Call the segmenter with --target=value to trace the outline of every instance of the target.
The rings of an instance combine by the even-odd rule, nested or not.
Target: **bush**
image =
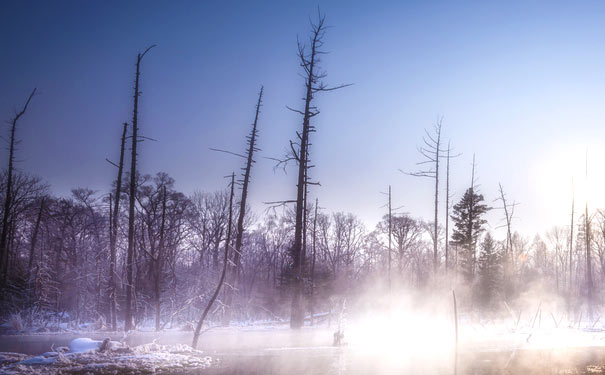
[[[12,314],[10,317],[9,322],[11,326],[14,330],[19,331],[23,330],[24,326],[23,321],[20,315],[18,314]]]

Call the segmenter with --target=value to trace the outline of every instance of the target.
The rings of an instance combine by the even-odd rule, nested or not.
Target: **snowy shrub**
[[[9,320],[10,325],[14,330],[19,331],[23,330],[24,326],[23,321],[20,315],[18,314],[12,314]]]

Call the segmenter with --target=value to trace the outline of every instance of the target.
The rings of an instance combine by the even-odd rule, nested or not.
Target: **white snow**
[[[55,357],[36,356],[22,361],[21,360],[20,364],[25,365],[49,365],[54,363],[58,359]]]
[[[133,347],[129,347],[118,342],[111,342],[103,353],[98,350],[104,342],[88,338],[76,338],[70,342],[70,351],[66,353],[52,351],[28,358],[24,355],[15,353],[0,353],[0,374],[41,374],[58,375],[66,373],[81,373],[99,375],[110,373],[146,374],[159,372],[165,374],[187,370],[195,371],[209,367],[213,362],[212,358],[186,345],[161,345],[154,343]]]
[[[69,346],[70,349],[70,353],[83,353],[93,351],[99,349],[103,341],[92,340],[91,338],[77,338],[72,340]]]

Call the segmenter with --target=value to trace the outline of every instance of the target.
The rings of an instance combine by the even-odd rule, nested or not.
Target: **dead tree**
[[[446,151],[446,177],[445,208],[446,212],[445,219],[445,263],[446,273],[449,269],[449,219],[450,202],[449,204],[450,194],[450,160],[461,155],[461,154],[452,155],[451,152],[453,151],[449,139]]]
[[[8,240],[10,228],[12,200],[13,178],[15,158],[15,148],[17,143],[16,136],[16,130],[19,119],[24,115],[32,98],[36,92],[36,88],[34,88],[25,103],[21,111],[17,112],[10,122],[9,155],[7,174],[7,182],[5,192],[4,208],[2,220],[2,227],[0,235],[0,267],[2,286],[6,283],[8,271]]]
[[[144,52],[137,55],[134,91],[134,104],[133,109],[132,132],[131,161],[130,177],[129,196],[129,211],[128,234],[127,259],[126,264],[127,281],[126,290],[125,323],[125,331],[130,331],[133,327],[132,295],[133,281],[134,242],[135,220],[136,171],[138,134],[138,100],[141,93],[139,87],[140,69],[140,65],[143,58],[155,45],[151,45]]]
[[[390,304],[390,296],[392,285],[391,275],[392,265],[392,204],[391,185],[389,185],[388,196],[388,279],[389,301]]]
[[[572,265],[573,243],[574,224],[575,202],[575,193],[573,183],[573,177],[572,179],[572,192],[571,215],[570,233],[569,242],[569,280],[568,303],[568,307],[572,306],[571,305],[571,300],[573,284],[572,280],[572,269],[573,269]]]
[[[585,234],[586,260],[586,272],[587,302],[589,318],[592,323],[593,315],[592,305],[593,303],[593,290],[592,267],[591,244],[591,234],[590,221],[588,207],[588,197],[586,197],[585,204],[584,226]],[[586,188],[588,191],[588,151],[586,151],[586,172],[585,176],[586,180]]]
[[[255,146],[257,137],[257,128],[260,111],[262,105],[263,87],[261,86],[256,106],[255,116],[250,134],[247,138],[248,149],[247,147],[246,165],[243,169],[243,179],[240,181],[242,185],[242,189],[237,227],[234,253],[233,258],[233,269],[230,270],[228,283],[230,287],[225,290],[225,299],[226,309],[223,318],[223,325],[229,326],[232,312],[233,288],[238,288],[241,263],[242,247],[244,228],[244,222],[246,211],[246,205],[251,171],[253,163],[255,163],[254,157],[254,152],[260,150]]]
[[[229,207],[229,217],[225,242],[224,258],[222,272],[216,289],[214,293],[211,297],[201,316],[201,317],[196,326],[192,342],[192,348],[197,348],[202,326],[205,319],[217,297],[224,282],[227,270],[227,265],[229,261],[229,250],[231,238],[232,224],[233,202],[234,193],[235,175],[233,172],[231,178],[231,185]]]
[[[434,135],[432,135],[426,130],[423,139],[423,145],[417,149],[424,159],[416,164],[423,165],[429,164],[433,165],[427,169],[405,174],[417,177],[424,177],[434,179],[435,183],[434,198],[433,249],[433,271],[436,276],[439,261],[438,256],[438,209],[439,187],[439,165],[441,154],[444,150],[441,149],[441,138],[442,121],[441,117],[434,125]]]
[[[308,180],[310,133],[315,131],[315,127],[311,123],[311,119],[321,113],[313,103],[314,95],[321,92],[332,91],[349,85],[341,85],[334,87],[327,87],[322,81],[327,74],[319,69],[320,56],[326,53],[321,50],[325,33],[325,17],[319,11],[317,23],[311,23],[311,34],[309,40],[309,51],[304,43],[298,42],[298,54],[300,65],[303,69],[305,82],[304,110],[289,109],[299,114],[303,117],[301,133],[297,133],[297,142],[290,141],[291,155],[289,159],[297,161],[298,169],[295,229],[294,242],[292,249],[292,269],[293,273],[292,288],[292,299],[290,327],[296,329],[302,327],[304,319],[303,292],[303,270],[304,254],[303,250],[304,200],[309,182]]]
[[[311,318],[310,322],[312,326],[314,322],[313,316],[315,308],[315,277],[316,255],[317,231],[318,205],[318,198],[316,198],[315,206],[314,209],[312,243],[312,253],[310,275],[310,312]]]
[[[110,193],[110,232],[110,256],[109,279],[109,289],[108,293],[111,319],[111,327],[113,331],[117,331],[116,282],[117,277],[116,272],[117,250],[116,249],[118,229],[119,227],[119,210],[122,187],[122,180],[124,159],[126,136],[128,123],[124,123],[121,139],[120,155],[117,167],[118,169],[115,192],[113,196]]]
[[[154,263],[155,269],[154,289],[156,309],[155,312],[155,331],[161,331],[161,288],[165,247],[165,233],[166,211],[167,194],[166,185],[162,185],[162,205],[160,229],[160,236],[157,255]],[[151,237],[149,241],[152,241]]]
[[[511,279],[511,274],[514,270],[512,261],[514,256],[513,257],[512,244],[512,233],[511,226],[515,208],[517,204],[515,201],[511,204],[507,203],[506,196],[503,190],[501,183],[499,183],[499,189],[500,197],[496,199],[501,202],[502,206],[505,216],[505,221],[504,225],[506,228],[505,254],[504,275],[504,280],[508,287],[510,287],[509,283]],[[505,295],[509,294],[509,290],[505,290]]]
[[[33,230],[32,231],[28,264],[28,275],[31,279],[32,276],[33,264],[35,253],[35,249],[37,242],[41,221],[45,207],[46,202],[45,201],[45,197],[42,197],[40,201],[40,205]]]

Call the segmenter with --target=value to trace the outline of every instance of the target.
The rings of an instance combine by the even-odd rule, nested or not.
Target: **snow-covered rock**
[[[124,348],[124,345],[122,343],[114,341],[109,341],[109,338],[103,341],[95,340],[88,338],[77,338],[72,340],[69,346],[69,353],[83,353],[100,350],[102,351],[107,350],[115,350],[119,348]],[[104,344],[105,342],[108,342],[104,345]]]
[[[102,341],[94,340],[87,338],[77,338],[72,340],[69,346],[70,353],[84,353],[97,350],[101,347]]]

